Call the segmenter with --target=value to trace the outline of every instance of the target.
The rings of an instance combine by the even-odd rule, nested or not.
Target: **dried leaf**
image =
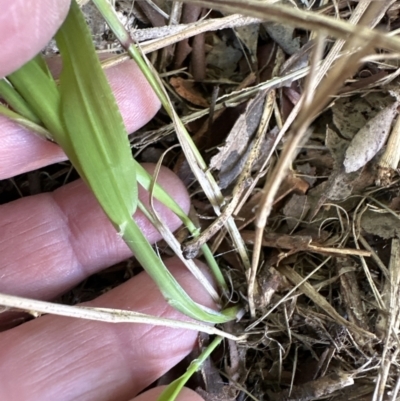
[[[239,116],[227,138],[225,146],[219,148],[219,153],[212,158],[210,162],[210,167],[220,171],[219,175],[221,188],[226,188],[240,173],[250,151],[251,147],[251,139],[255,132],[260,122],[264,100],[264,96],[258,96],[248,102],[245,112]]]
[[[272,22],[267,22],[262,24],[266,30],[271,38],[283,49],[283,51],[289,55],[292,55],[300,50],[300,38],[298,37],[294,38],[294,28],[288,25],[285,25]]]
[[[254,63],[256,60],[258,43],[258,39],[260,24],[252,24],[236,28],[235,31],[237,35],[241,42],[245,45],[249,52],[252,60]]]
[[[231,78],[234,72],[237,68],[237,65],[242,56],[242,51],[235,48],[226,44],[224,40],[219,39],[217,35],[214,35],[213,38],[214,43],[212,49],[208,54],[206,58],[206,62],[207,66],[211,66],[215,67],[219,70],[217,75],[221,78]]]
[[[396,101],[390,106],[381,111],[362,128],[360,129],[351,142],[346,152],[344,163],[346,173],[354,172],[360,169],[378,153],[385,143],[389,134],[392,123],[397,113],[398,102]]]
[[[283,214],[287,217],[286,222],[291,230],[296,227],[299,223],[306,215],[309,210],[310,206],[306,195],[301,195],[293,194],[283,209]]]
[[[361,226],[367,233],[378,236],[384,239],[388,239],[396,237],[400,237],[400,220],[396,218],[390,213],[381,213],[375,212],[371,210],[367,210],[362,216],[361,221]]]
[[[172,77],[170,80],[170,84],[174,87],[177,93],[183,98],[193,104],[198,106],[205,107],[209,107],[207,100],[203,97],[201,93],[195,89],[193,83],[180,77]]]

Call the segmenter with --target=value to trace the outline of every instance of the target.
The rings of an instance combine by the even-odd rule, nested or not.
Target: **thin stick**
[[[238,27],[260,22],[260,18],[248,17],[239,14],[235,14],[225,17],[212,19],[202,20],[198,22],[190,24],[183,24],[136,30],[129,31],[131,35],[137,42],[148,41],[140,45],[142,52],[146,54],[159,50],[183,40],[205,32],[215,31],[230,28]],[[131,58],[127,53],[108,60],[102,64],[107,68],[119,64]]]
[[[49,314],[112,323],[135,323],[150,324],[156,326],[160,326],[198,331],[220,336],[237,341],[239,338],[233,335],[204,324],[156,317],[137,312],[125,310],[108,308],[95,308],[80,306],[74,306],[64,305],[41,301],[15,296],[0,293],[0,305],[13,308],[24,310],[30,313]]]

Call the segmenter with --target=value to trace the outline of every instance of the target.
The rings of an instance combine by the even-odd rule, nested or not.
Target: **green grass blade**
[[[198,358],[192,361],[187,370],[182,376],[171,383],[166,387],[157,400],[158,401],[174,401],[179,394],[179,393],[190,378],[201,366],[204,362],[221,342],[224,339],[221,337],[216,337],[206,349],[202,353]]]
[[[227,310],[222,313],[209,309],[194,302],[179,284],[165,266],[146,239],[132,218],[125,228],[123,236],[125,241],[135,254],[135,256],[158,286],[163,295],[171,306],[188,316],[201,321],[213,323],[223,323],[229,321],[234,320],[238,311],[236,307]]]
[[[40,125],[41,123],[40,119],[36,115],[32,110],[28,104],[23,98],[15,89],[11,84],[4,79],[0,79],[0,97],[18,114],[36,124]]]
[[[52,133],[54,137],[62,137],[64,133],[64,129],[59,118],[60,96],[55,82],[53,78],[48,76],[48,74],[44,71],[42,66],[43,62],[39,56],[37,56],[12,74],[7,77],[22,98],[28,103],[30,108],[41,121],[46,128]]]
[[[137,193],[136,174],[126,131],[114,97],[99,62],[93,46],[91,36],[83,16],[77,4],[73,1],[67,18],[56,35],[56,39],[63,61],[63,69],[60,76],[61,114],[69,135],[68,139],[62,146],[82,176],[93,191],[100,204],[119,232],[123,234],[124,227],[136,209],[137,203]]]
[[[170,102],[167,94],[157,76],[153,72],[152,67],[148,65],[134,44],[132,39],[124,26],[119,20],[111,4],[106,0],[93,0],[94,3],[104,17],[116,36],[128,53],[137,64],[161,102],[166,111],[174,122],[179,141],[186,156],[189,155],[188,160],[194,174],[202,186],[204,191],[214,208],[217,214],[220,214],[220,209],[223,199],[222,194],[207,166],[189,134],[184,126],[176,114]],[[250,260],[248,256],[247,249],[232,217],[227,220],[227,228],[246,268],[250,269]],[[211,261],[211,265],[214,275],[225,291],[227,287],[222,274],[209,249],[204,246],[206,258]]]
[[[199,236],[199,230],[175,201],[160,185],[156,184],[152,187],[154,197],[165,205],[179,217],[182,222],[188,229],[193,236]],[[217,263],[210,249],[206,243],[201,248],[202,251],[218,285],[224,292],[227,292],[228,288],[227,284]],[[150,191],[153,177],[138,163],[135,161],[136,164],[137,180],[146,190]]]

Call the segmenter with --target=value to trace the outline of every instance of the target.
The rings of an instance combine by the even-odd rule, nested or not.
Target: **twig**
[[[248,25],[262,21],[259,18],[247,17],[240,14],[235,14],[225,17],[212,19],[202,20],[196,23],[165,26],[155,28],[151,28],[136,30],[134,29],[129,32],[136,42],[149,41],[139,45],[143,53],[147,54],[163,48],[199,34],[206,32]],[[118,64],[130,59],[130,55],[124,54],[103,62],[105,69]]]
[[[74,306],[64,305],[41,301],[15,296],[0,293],[0,304],[7,307],[19,309],[38,314],[51,314],[84,319],[112,323],[135,323],[150,324],[156,326],[160,326],[185,329],[203,332],[224,337],[237,341],[238,337],[214,328],[214,327],[198,323],[184,321],[180,321],[164,318],[155,317],[141,313],[126,310],[106,308],[95,308],[80,306]]]

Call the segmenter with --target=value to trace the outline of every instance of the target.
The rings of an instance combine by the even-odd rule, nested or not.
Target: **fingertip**
[[[165,390],[166,386],[161,386],[159,387],[153,388],[139,395],[130,401],[157,401],[164,390]],[[174,401],[205,401],[202,397],[194,391],[188,388],[184,387],[179,393]]]
[[[159,109],[161,104],[155,93],[135,62],[130,60],[120,64],[109,68],[105,70],[108,79],[113,92],[115,96],[125,124],[128,134],[137,130],[152,119]]]
[[[47,0],[35,1],[16,0],[0,2],[2,9],[0,15],[0,78],[4,77],[17,69],[36,55],[50,40],[62,23],[66,16],[69,9],[70,0]]]

